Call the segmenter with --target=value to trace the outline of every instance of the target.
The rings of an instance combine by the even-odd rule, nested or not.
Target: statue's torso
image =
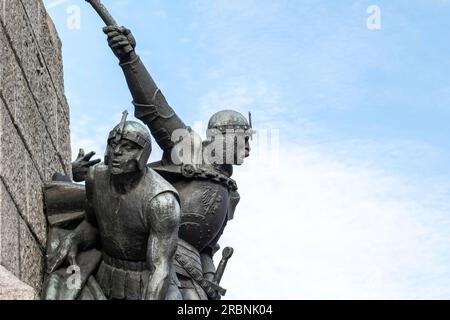
[[[150,201],[158,194],[166,190],[169,191],[173,190],[165,180],[162,186],[160,182],[161,178],[155,179],[157,174],[149,170],[136,186],[124,195],[115,190],[111,180],[111,176],[105,166],[97,166],[94,172],[92,187],[92,195],[91,206],[93,207],[100,234],[102,250],[108,255],[114,258],[132,261],[146,261],[147,245],[151,230],[148,215]]]
[[[184,181],[173,181],[174,186],[178,191],[180,196],[182,216],[179,233],[179,237],[188,242],[201,251],[218,235],[227,219],[227,215],[229,199],[229,192],[225,187],[207,180],[196,180]]]
[[[193,246],[200,252],[206,247],[215,245],[214,241],[220,234],[229,217],[228,215],[230,210],[234,210],[230,196],[231,189],[227,185],[227,181],[220,182],[218,177],[221,177],[224,181],[226,177],[222,173],[218,172],[211,166],[203,166],[199,169],[204,169],[208,176],[204,175],[203,177],[195,176],[191,177],[183,174],[183,170],[180,166],[168,165],[164,166],[152,166],[156,172],[160,174],[172,184],[178,192],[180,197],[181,209],[182,215],[179,233],[179,237]],[[228,182],[235,182],[228,178]],[[216,175],[215,179],[212,175]]]

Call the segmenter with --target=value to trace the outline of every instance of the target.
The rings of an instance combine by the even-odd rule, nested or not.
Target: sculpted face
[[[123,139],[118,142],[113,139],[109,142],[110,153],[110,157],[108,165],[110,171],[112,175],[117,175],[136,172],[139,170],[137,159],[139,159],[142,149],[139,145],[127,139]]]
[[[246,158],[250,156],[251,147],[250,146],[250,136],[246,136],[245,139],[245,148],[244,157]]]
[[[225,146],[224,150],[225,152],[224,157],[226,160],[225,164],[239,165],[243,165],[245,158],[249,157],[251,149],[250,146],[250,136],[246,133],[237,129],[235,132],[224,134]]]
[[[212,164],[243,165],[245,158],[249,157],[251,149],[250,144],[251,132],[246,131],[239,129],[227,129],[226,134],[216,129],[209,129],[207,133],[208,143],[203,150],[203,158],[205,163]]]
[[[251,113],[249,113],[249,118],[248,120],[239,112],[232,110],[223,110],[213,115],[210,120],[208,125],[207,136],[214,145],[215,152],[212,158],[214,158],[214,162],[218,164],[237,165],[243,165],[245,158],[250,157],[250,139],[255,132],[252,128],[252,124]],[[213,149],[212,145],[209,149]]]
[[[249,144],[250,137],[245,134],[241,134],[237,133],[235,139],[235,154],[234,152],[235,165],[242,165],[244,162],[245,158],[249,157],[250,155],[251,148],[250,147],[250,142]]]

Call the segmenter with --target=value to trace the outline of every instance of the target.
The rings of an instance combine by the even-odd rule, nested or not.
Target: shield
[[[179,233],[179,237],[192,245],[200,252],[208,246],[214,240],[221,230],[227,218],[228,207],[229,203],[229,192],[227,188],[220,184],[212,182],[211,180],[189,180],[188,182],[182,181],[172,183],[179,193],[181,202],[182,215]]]

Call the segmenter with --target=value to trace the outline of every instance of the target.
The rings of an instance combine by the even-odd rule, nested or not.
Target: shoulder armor
[[[147,169],[147,173],[146,178],[153,188],[151,189],[153,190],[152,194],[150,198],[152,199],[159,194],[166,192],[170,192],[174,194],[179,202],[179,196],[177,190],[166,180],[159,174],[154,170],[149,167]]]
[[[160,162],[156,162],[149,165],[149,167],[164,177],[170,180],[174,177],[181,176],[186,179],[200,179],[209,180],[224,186],[229,190],[234,192],[238,190],[236,181],[225,175],[221,173],[216,170],[211,170],[204,167],[195,168],[194,166],[188,164],[186,165],[165,165]]]

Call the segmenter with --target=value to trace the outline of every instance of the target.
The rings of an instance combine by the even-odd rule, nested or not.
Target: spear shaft
[[[104,5],[102,4],[100,0],[86,0],[95,10],[99,15],[108,27],[109,26],[118,26],[117,22],[115,20]]]

